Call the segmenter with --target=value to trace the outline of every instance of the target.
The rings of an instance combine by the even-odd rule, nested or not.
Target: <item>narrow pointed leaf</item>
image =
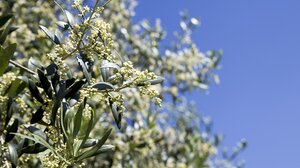
[[[46,35],[53,41],[55,41],[55,35],[47,28],[41,25],[39,27],[43,30]]]
[[[74,96],[82,87],[85,83],[85,82],[81,80],[76,82],[72,85],[72,86],[68,88],[64,97],[67,99]]]
[[[91,80],[91,76],[86,65],[83,60],[79,57],[78,56],[76,57],[79,65],[84,75],[88,82]]]
[[[104,144],[108,138],[112,131],[112,128],[111,128],[105,132],[103,136],[92,149],[85,152],[76,159],[79,161],[86,158],[93,156]]]
[[[33,115],[30,122],[32,124],[37,123],[37,122],[41,121],[44,115],[43,115],[45,110],[44,110],[42,106],[41,105]]]
[[[75,20],[75,18],[69,11],[65,10],[65,14],[67,18],[68,22],[72,28],[76,23]]]
[[[91,113],[91,117],[88,124],[87,129],[85,133],[85,136],[82,141],[81,146],[82,147],[88,139],[89,137],[89,135],[93,127],[94,119],[94,112],[92,109]]]
[[[40,69],[37,70],[38,74],[41,84],[42,87],[49,98],[52,99],[53,95],[52,94],[52,89],[51,84],[48,79]]]
[[[16,146],[10,143],[8,144],[9,154],[10,158],[9,158],[11,162],[12,166],[13,167],[17,167],[18,165],[18,155],[17,151]]]
[[[70,26],[67,22],[59,21],[55,23],[57,24],[57,25],[64,30],[67,30]]]
[[[83,102],[80,105],[75,116],[74,122],[73,137],[75,138],[77,135],[80,129],[82,118],[83,111],[85,107],[87,98],[85,97]]]
[[[28,87],[33,97],[37,99],[36,100],[43,104],[44,104],[44,101],[41,94],[36,86],[33,82],[34,81],[29,80],[28,83]]]
[[[5,138],[5,142],[9,142],[10,141],[14,138],[15,135],[12,133],[16,133],[18,129],[19,123],[20,122],[16,119],[15,119],[12,125],[7,128],[7,132]]]
[[[111,102],[111,107],[112,113],[118,128],[120,129],[121,127],[122,115],[123,114],[119,112],[117,107],[115,103]]]
[[[95,89],[101,90],[114,89],[114,86],[112,84],[105,82],[100,82],[98,83],[97,83],[91,86],[93,88],[97,88]]]
[[[6,14],[8,15],[1,16],[0,19],[0,28],[6,24],[8,20],[12,18],[13,16],[13,14]]]

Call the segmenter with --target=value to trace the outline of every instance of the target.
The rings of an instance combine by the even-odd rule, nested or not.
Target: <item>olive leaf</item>
[[[82,154],[77,157],[76,160],[79,161],[81,160],[95,155],[97,152],[104,144],[108,138],[112,131],[112,128],[109,129],[104,133],[103,137],[99,140],[98,141],[96,145],[90,150],[88,150]]]
[[[99,82],[97,83],[92,85],[92,86],[90,87],[95,88],[100,91],[103,90],[114,89],[114,86],[112,84],[105,82]]]
[[[14,134],[12,133],[16,133],[18,129],[19,123],[20,122],[16,119],[15,119],[12,125],[11,125],[7,128],[7,132],[5,138],[5,142],[9,142],[10,141],[14,138]]]
[[[55,34],[52,32],[47,28],[41,25],[39,27],[43,30],[46,35],[55,43],[57,44],[61,44],[62,40],[61,42],[61,38],[58,33],[55,33]]]
[[[0,46],[0,75],[2,75],[5,71],[8,65],[9,65],[9,61],[12,57],[16,49],[17,44],[11,44],[9,45],[7,46],[9,47],[3,48],[4,47]]]
[[[10,159],[12,166],[13,167],[17,167],[18,165],[18,155],[16,147],[14,144],[8,143],[8,146]]]
[[[83,102],[80,105],[75,116],[74,121],[73,137],[75,138],[77,135],[80,129],[82,118],[83,111],[85,107],[87,99],[86,97],[85,97]]]
[[[12,18],[14,15],[12,14],[6,14],[8,15],[0,16],[0,28],[6,24],[8,20]]]
[[[43,108],[43,106],[40,106],[37,110],[33,115],[30,122],[32,124],[39,122],[41,119],[42,121],[42,119],[44,115],[43,115],[45,111]]]

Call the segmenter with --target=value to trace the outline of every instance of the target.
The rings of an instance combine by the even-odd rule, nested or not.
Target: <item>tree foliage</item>
[[[222,56],[220,51],[201,52],[191,38],[192,33],[200,21],[183,12],[179,30],[175,35],[176,39],[170,46],[163,48],[161,44],[165,34],[158,19],[153,25],[146,20],[133,24],[135,0],[114,0],[105,2],[96,0],[93,7],[86,6],[79,0],[72,2],[64,1],[24,0],[12,1],[5,0],[0,2],[0,112],[0,145],[0,162],[3,167],[130,167],[242,167],[236,157],[246,146],[246,141],[239,142],[237,147],[231,152],[222,151],[220,144],[222,137],[212,132],[210,119],[199,115],[193,104],[183,96],[186,92],[207,89],[211,82],[218,83],[219,79],[216,73]]]

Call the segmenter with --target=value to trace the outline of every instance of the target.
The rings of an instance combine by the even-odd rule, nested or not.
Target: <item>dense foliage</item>
[[[183,13],[179,31],[175,33],[176,41],[166,48],[162,48],[161,43],[165,36],[159,20],[152,26],[146,19],[138,23],[132,23],[136,0],[115,0],[103,2],[96,0],[93,7],[86,6],[79,0],[72,2],[67,1],[23,0],[0,0],[0,7],[0,136],[0,167],[79,167],[240,167],[244,165],[235,158],[246,147],[246,141],[239,142],[232,152],[222,151],[220,145],[222,137],[211,132],[211,122],[209,118],[200,116],[192,103],[182,96],[187,92],[197,90],[206,90],[211,82],[219,83],[219,78],[215,72],[218,68],[222,53],[217,51],[200,52],[191,38],[192,33],[199,23],[198,19],[189,17],[187,13]]]

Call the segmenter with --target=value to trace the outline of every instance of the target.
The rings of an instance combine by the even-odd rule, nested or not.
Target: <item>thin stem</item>
[[[28,72],[29,73],[34,74],[32,75],[37,75],[37,73],[31,70],[16,62],[12,60],[9,60],[9,62],[17,67],[18,67]]]

